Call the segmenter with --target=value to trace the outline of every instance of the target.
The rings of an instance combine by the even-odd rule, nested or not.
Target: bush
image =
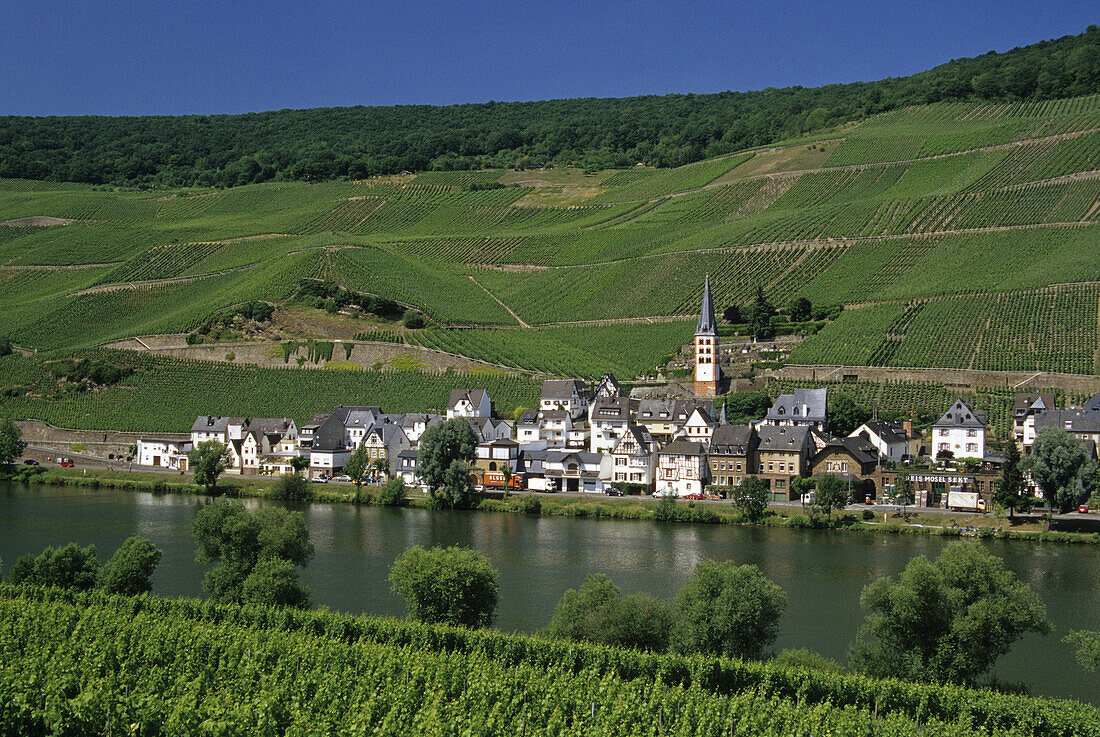
[[[404,506],[407,501],[407,487],[401,478],[391,478],[385,482],[381,488],[377,497],[378,503],[384,506]]]
[[[310,482],[300,475],[291,473],[282,475],[277,483],[269,490],[268,497],[275,499],[297,501],[307,501],[312,499],[314,495]]]
[[[473,550],[457,547],[425,549],[414,545],[395,560],[389,576],[394,593],[405,599],[409,617],[426,622],[472,627],[486,627],[492,624],[499,589],[498,582],[499,574],[492,566],[487,557]]]
[[[516,505],[517,511],[527,514],[537,515],[541,513],[541,500],[533,494],[528,494],[519,499]]]
[[[872,510],[867,509],[863,510],[861,515],[863,520],[867,521],[871,520],[875,518],[875,514]]]
[[[409,329],[421,329],[425,327],[425,319],[421,313],[410,310],[404,314],[403,325]]]

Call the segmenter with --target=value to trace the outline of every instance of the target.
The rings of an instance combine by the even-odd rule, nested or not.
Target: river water
[[[864,616],[858,600],[864,586],[882,575],[896,574],[916,555],[934,556],[950,541],[942,538],[709,525],[675,525],[650,522],[531,517],[499,513],[443,512],[330,504],[289,505],[304,512],[317,552],[303,576],[315,605],[346,612],[401,616],[404,603],[390,592],[387,575],[394,558],[411,545],[465,545],[485,553],[500,572],[500,596],[496,624],[501,630],[529,632],[548,624],[557,600],[566,589],[579,587],[587,573],[604,573],[626,592],[645,591],[660,597],[674,597],[698,561],[709,558],[755,564],[788,593],[789,607],[782,621],[777,648],[809,647],[842,662]],[[202,497],[0,484],[0,551],[5,573],[19,555],[70,542],[95,545],[105,561],[127,536],[139,534],[149,538],[165,553],[154,578],[154,593],[171,596],[203,596],[201,581],[205,566],[195,563],[190,524],[198,510],[210,501]],[[1003,680],[1027,682],[1033,693],[1081,699],[1100,704],[1100,684],[1074,662],[1072,649],[1060,640],[1072,628],[1100,629],[1100,546],[989,540],[983,543],[1040,594],[1057,629],[1050,637],[1028,636],[999,661],[995,673]],[[245,500],[250,507],[279,502]]]

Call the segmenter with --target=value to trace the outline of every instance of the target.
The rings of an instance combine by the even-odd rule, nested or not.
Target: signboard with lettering
[[[939,483],[960,485],[963,484],[975,484],[975,477],[941,474],[910,474],[908,478],[911,482],[918,483],[926,482],[929,483]]]

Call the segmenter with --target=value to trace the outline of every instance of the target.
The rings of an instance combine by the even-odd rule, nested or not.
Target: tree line
[[[1100,92],[1100,28],[1091,24],[1084,33],[972,58],[961,58],[907,77],[814,88],[793,87],[746,92],[466,104],[441,107],[419,105],[288,110],[238,115],[110,117],[0,117],[0,177],[136,186],[234,186],[273,180],[317,181],[343,177],[360,178],[403,171],[531,168],[552,164],[602,168],[631,166],[637,162],[670,167],[766,144],[904,106],[949,101],[1041,101]]]

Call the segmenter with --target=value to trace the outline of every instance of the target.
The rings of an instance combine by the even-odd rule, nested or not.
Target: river
[[[401,616],[404,603],[390,592],[387,576],[394,557],[412,545],[465,545],[485,553],[500,572],[500,596],[496,624],[501,630],[529,632],[546,625],[562,592],[579,586],[587,573],[604,573],[626,592],[645,591],[660,597],[673,597],[699,560],[710,558],[754,564],[788,593],[789,607],[782,621],[777,648],[807,647],[842,661],[864,617],[858,601],[863,586],[883,575],[896,574],[916,555],[934,556],[950,541],[943,538],[710,525],[675,525],[649,522],[532,517],[499,513],[439,512],[332,504],[299,505],[310,530],[317,556],[303,574],[314,604],[345,612]],[[190,524],[197,511],[210,500],[199,497],[0,483],[0,552],[5,574],[17,557],[53,545],[95,543],[103,562],[129,535],[145,535],[165,552],[154,579],[154,593],[170,596],[203,596],[201,581],[205,566],[195,563]],[[1040,594],[1057,629],[1050,637],[1029,636],[1015,645],[994,671],[1002,680],[1027,682],[1032,693],[1100,702],[1100,688],[1094,675],[1082,671],[1061,638],[1073,628],[1100,629],[1100,546],[986,540],[985,545]],[[278,502],[245,500],[249,507]]]

